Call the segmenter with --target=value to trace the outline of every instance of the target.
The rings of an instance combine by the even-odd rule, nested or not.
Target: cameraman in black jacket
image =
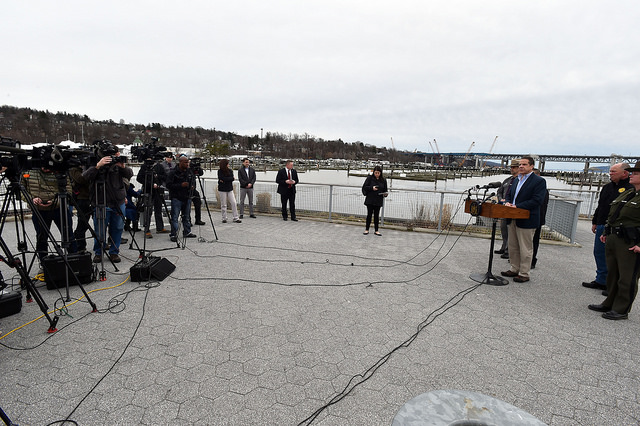
[[[153,159],[149,158],[143,162],[137,176],[137,181],[143,185],[143,194],[149,196],[142,198],[148,203],[152,203],[152,206],[156,224],[156,233],[169,233],[164,227],[162,212],[164,204],[164,191],[163,187],[166,181],[167,176],[164,168],[161,163],[154,163]],[[150,229],[150,224],[152,208],[145,208],[144,225],[145,238],[153,238]]]
[[[191,223],[190,219],[191,199],[192,193],[195,188],[195,176],[189,166],[189,159],[184,155],[179,158],[178,166],[171,171],[167,179],[167,186],[171,200],[171,231],[170,235],[171,241],[177,241],[178,223],[179,215],[182,214],[183,234],[183,238],[194,238],[197,236],[191,233]]]

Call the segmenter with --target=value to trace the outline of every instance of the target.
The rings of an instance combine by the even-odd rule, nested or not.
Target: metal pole
[[[438,229],[439,233],[442,229],[443,208],[444,202],[444,192],[441,192],[441,196],[439,212],[438,225],[437,231]]]
[[[333,189],[333,185],[330,185],[329,188],[329,214],[328,221],[331,222],[332,218],[332,199]]]
[[[581,200],[577,200],[576,204],[576,208],[573,221],[570,240],[571,244],[575,243],[575,241],[577,230],[577,224],[579,219],[580,207],[582,202]]]

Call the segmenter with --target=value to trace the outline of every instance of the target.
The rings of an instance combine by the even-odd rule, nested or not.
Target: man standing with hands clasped
[[[279,170],[276,179],[276,183],[278,183],[278,187],[277,192],[281,195],[282,211],[282,216],[284,221],[288,221],[287,206],[287,202],[288,200],[292,221],[299,221],[296,217],[295,206],[296,185],[299,183],[297,172],[293,168],[293,160],[287,160],[285,168]]]
[[[242,160],[242,165],[238,170],[238,177],[240,184],[240,213],[239,218],[243,219],[245,196],[248,196],[250,218],[257,218],[254,214],[253,196],[254,194],[254,186],[256,179],[256,174],[254,169],[250,165],[250,161],[247,157]]]
[[[511,266],[510,270],[501,272],[501,276],[513,277],[515,282],[527,282],[531,279],[529,275],[533,253],[533,239],[535,231],[540,223],[541,208],[546,194],[546,181],[541,177],[533,173],[534,161],[531,156],[525,156],[519,160],[519,173],[505,197],[505,206],[529,210],[529,219],[509,219],[508,240],[509,261]]]

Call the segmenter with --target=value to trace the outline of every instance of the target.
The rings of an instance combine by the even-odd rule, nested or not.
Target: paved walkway
[[[81,425],[123,424],[295,425],[311,418],[316,425],[389,425],[402,404],[423,393],[445,388],[479,392],[512,404],[550,425],[636,425],[640,420],[640,314],[636,308],[627,321],[609,322],[585,307],[604,298],[579,284],[594,277],[590,223],[580,222],[577,247],[542,244],[531,282],[500,287],[475,285],[468,274],[486,271],[489,243],[487,239],[383,229],[383,237],[361,235],[364,227],[307,220],[284,222],[273,215],[244,220],[242,224],[220,224],[218,211],[214,216],[219,240],[215,243],[211,226],[196,228],[207,241],[189,240],[187,248],[159,252],[177,268],[170,277],[159,283],[133,283],[126,280],[137,253],[125,248],[119,274],[108,264],[107,281],[85,285],[101,313],[92,313],[84,300],[70,305],[55,334],[47,334],[48,323],[42,318],[0,339],[1,408],[19,425],[45,425],[68,417]],[[18,314],[0,320],[2,335],[40,316],[38,306],[31,302]],[[62,305],[59,292],[42,287],[41,293],[50,307]],[[153,249],[172,247],[167,235],[157,235],[146,243]],[[507,268],[505,260],[494,260],[495,273]],[[2,265],[7,282],[12,272]],[[79,297],[79,288],[72,287],[72,296]]]

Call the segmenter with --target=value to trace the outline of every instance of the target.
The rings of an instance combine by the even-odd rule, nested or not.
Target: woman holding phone
[[[374,234],[381,237],[381,233],[378,231],[379,223],[379,213],[383,203],[383,198],[387,196],[387,185],[386,180],[382,175],[382,167],[378,165],[374,167],[373,174],[368,176],[365,181],[362,188],[363,195],[365,195],[365,200],[364,204],[367,206],[366,229],[363,235],[368,235],[370,227],[372,216],[374,221]]]

